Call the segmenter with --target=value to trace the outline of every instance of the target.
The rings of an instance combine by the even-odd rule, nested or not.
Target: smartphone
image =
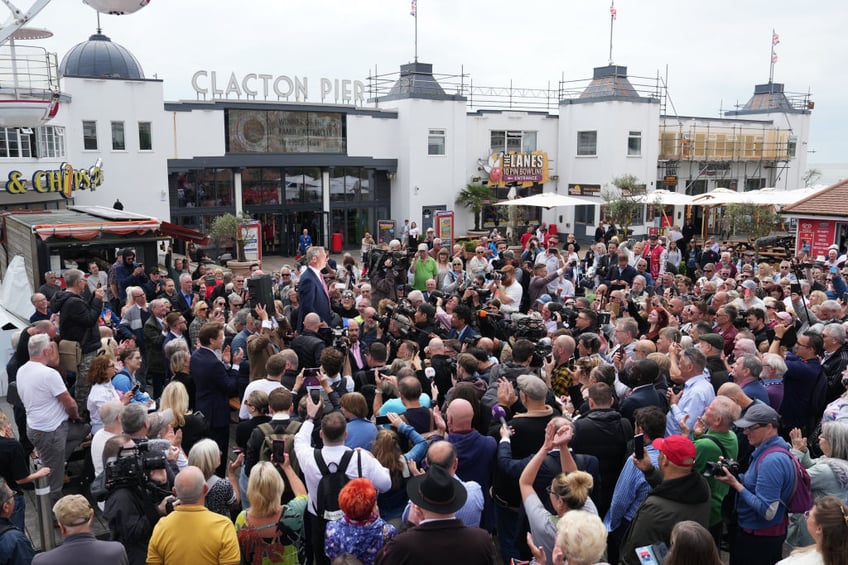
[[[241,454],[242,452],[241,448],[235,447],[232,449],[232,453],[235,455]]]
[[[644,438],[644,434],[638,434],[634,436],[634,454],[637,460],[641,460],[644,456],[645,451]]]
[[[276,463],[283,463],[285,459],[285,440],[281,439],[274,439],[272,447],[272,461]]]
[[[140,389],[140,384],[136,384],[131,390],[131,393],[134,395],[138,393]]]
[[[801,292],[801,287],[800,283],[790,283],[790,292],[793,293],[798,294],[800,295],[802,291]]]
[[[313,404],[319,404],[321,397],[321,388],[312,388],[307,390],[310,396],[311,400]]]
[[[375,424],[379,426],[380,425],[386,425],[390,424],[390,420],[389,420],[388,416],[376,416],[375,420]]]

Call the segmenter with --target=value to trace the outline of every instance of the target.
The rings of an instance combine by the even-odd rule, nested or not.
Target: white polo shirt
[[[57,397],[68,390],[57,371],[39,362],[29,361],[19,368],[17,375],[18,393],[24,405],[27,417],[27,426],[37,431],[48,432],[56,430],[62,423],[68,419],[68,415],[62,403]]]

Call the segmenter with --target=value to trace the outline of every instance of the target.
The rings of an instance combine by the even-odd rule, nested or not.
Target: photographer
[[[434,306],[428,303],[425,303],[418,306],[414,316],[414,323],[413,338],[418,345],[418,348],[422,361],[425,357],[425,349],[429,344],[431,339],[437,335],[438,331],[435,325],[435,318],[436,310]]]
[[[429,356],[431,367],[435,370],[433,380],[438,390],[438,396],[435,403],[440,406],[444,404],[447,392],[452,386],[452,378],[455,368],[446,352],[443,340],[437,337],[430,340],[424,352]]]
[[[121,542],[126,550],[130,565],[142,565],[146,563],[147,549],[154,527],[161,517],[167,513],[168,502],[174,503],[173,498],[167,495],[169,487],[165,470],[161,468],[151,469],[138,469],[140,459],[135,442],[127,434],[121,434],[107,440],[104,447],[103,456],[107,491],[103,516],[107,520],[111,534],[112,540]]]
[[[397,299],[397,294],[396,290],[398,281],[405,282],[402,276],[400,264],[395,259],[400,251],[400,243],[396,240],[390,241],[389,253],[383,252],[375,256],[381,260],[381,263],[372,262],[368,272],[371,288],[371,304],[378,304],[380,300],[387,298],[393,301]]]
[[[721,509],[724,499],[730,490],[728,485],[718,481],[715,477],[726,472],[725,464],[732,465],[738,456],[738,443],[736,435],[732,430],[733,422],[740,418],[741,408],[729,398],[724,396],[717,396],[708,406],[703,416],[695,421],[693,427],[696,452],[695,471],[706,476],[712,494],[711,503],[709,529],[718,548],[723,528]],[[680,423],[683,435],[689,435],[689,429],[686,425],[686,419]],[[721,456],[725,461],[720,461]]]
[[[528,289],[529,297],[529,303],[532,304],[543,294],[547,294],[547,286],[556,281],[558,277],[562,275],[564,271],[562,268],[558,268],[548,274],[546,264],[540,263],[533,266],[533,275],[530,280]]]
[[[510,313],[518,311],[523,295],[523,290],[520,284],[515,279],[515,268],[511,265],[507,265],[501,270],[502,278],[499,280],[494,280],[490,283],[489,287],[495,297],[500,300],[501,304],[507,307]]]

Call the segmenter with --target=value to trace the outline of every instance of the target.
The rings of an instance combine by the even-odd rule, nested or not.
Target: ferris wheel
[[[55,55],[38,46],[18,45],[16,41],[44,39],[53,36],[49,30],[26,27],[36,15],[48,5],[51,0],[26,0],[28,8],[20,8],[20,0],[0,0],[10,13],[0,27],[0,127],[38,127],[54,117],[59,107],[60,91],[58,66]],[[131,14],[147,6],[151,0],[83,0],[83,3],[101,13],[113,15]]]

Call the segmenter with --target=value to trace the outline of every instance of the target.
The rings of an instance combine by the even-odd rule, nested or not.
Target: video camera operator
[[[489,286],[493,296],[497,298],[506,309],[511,313],[519,310],[523,294],[523,287],[515,280],[515,268],[511,265],[506,265],[500,272],[501,278],[496,278],[492,280]]]
[[[477,309],[481,307],[492,298],[492,293],[491,289],[487,287],[486,280],[486,275],[481,273],[473,277],[465,287],[462,294],[461,303],[472,309]]]
[[[388,252],[375,249],[372,253],[368,271],[369,281],[371,285],[372,304],[378,304],[380,300],[387,298],[393,301],[397,299],[397,285],[400,280],[401,284],[406,281],[405,269],[404,265],[406,256],[404,255],[398,240],[390,240]]]
[[[130,565],[146,563],[148,545],[155,525],[178,501],[171,497],[165,467],[165,457],[160,450],[150,449],[147,443],[137,445],[129,435],[121,434],[108,439],[103,449],[105,496],[105,507],[103,515],[108,523],[112,539],[124,544]]]

